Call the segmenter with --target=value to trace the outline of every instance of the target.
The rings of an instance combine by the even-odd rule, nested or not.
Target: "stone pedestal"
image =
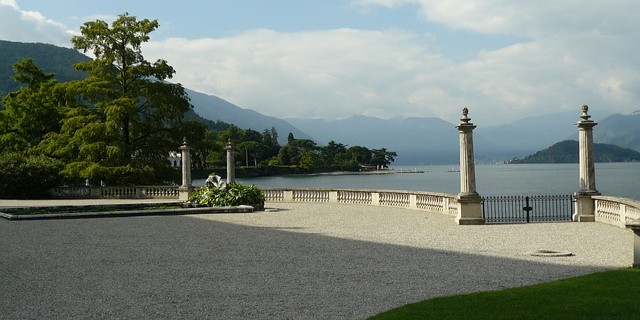
[[[581,120],[576,124],[579,130],[579,189],[574,195],[576,202],[575,211],[572,217],[574,221],[583,222],[591,222],[595,221],[595,203],[591,196],[601,194],[596,190],[595,177],[595,162],[593,142],[593,127],[598,124],[590,119],[588,112],[588,106],[583,104],[582,111]]]
[[[484,224],[484,220],[482,216],[482,200],[476,189],[474,156],[473,135],[472,131],[477,127],[470,122],[468,115],[468,109],[464,108],[462,112],[463,116],[460,124],[456,127],[459,131],[460,151],[460,192],[458,196],[459,209],[458,214],[455,220],[459,225]]]
[[[179,200],[187,201],[189,197],[193,190],[192,184],[191,173],[190,147],[187,143],[186,137],[183,140],[183,144],[180,148],[181,152],[181,165],[182,181],[182,185],[178,188],[179,194]]]
[[[236,182],[235,181],[235,156],[234,158],[235,149],[234,145],[230,139],[229,139],[226,147],[227,153],[227,184]]]
[[[633,267],[636,268],[640,268],[640,225],[626,225],[626,227],[632,230],[634,234],[633,239],[634,237],[634,254]]]
[[[591,195],[575,193],[574,197],[576,201],[575,204],[575,211],[571,219],[576,222],[595,222],[595,202]]]
[[[463,197],[459,196],[457,200],[459,204],[459,209],[458,214],[455,219],[455,222],[459,225],[481,225],[485,223],[482,213],[482,198],[479,196],[471,196]]]

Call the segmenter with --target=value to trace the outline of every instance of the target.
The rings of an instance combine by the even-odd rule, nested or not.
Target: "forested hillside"
[[[23,59],[28,57],[32,58],[41,69],[55,74],[57,79],[62,82],[84,78],[87,74],[82,71],[76,70],[71,66],[78,62],[87,61],[91,59],[76,50],[54,46],[49,44],[12,42],[0,40],[0,96],[3,96],[10,92],[17,90],[20,85],[18,82],[13,81],[13,64]]]
[[[567,140],[557,143],[546,149],[537,152],[522,159],[514,159],[507,162],[516,164],[523,163],[578,163],[579,159],[579,142],[574,140]],[[594,148],[595,162],[619,162],[640,161],[640,152],[630,149],[622,148],[618,146],[609,144],[603,144],[595,143]]]

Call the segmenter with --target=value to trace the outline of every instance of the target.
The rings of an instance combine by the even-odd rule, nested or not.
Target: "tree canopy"
[[[250,167],[263,167],[299,169],[291,172],[359,171],[364,170],[369,170],[373,167],[378,168],[386,167],[393,162],[397,154],[384,148],[380,149],[370,149],[360,146],[348,146],[339,142],[331,141],[325,146],[317,145],[314,141],[307,139],[296,139],[292,133],[288,133],[286,145],[280,146],[277,141],[278,134],[275,128],[264,130],[262,134],[250,129],[245,130],[232,125],[218,134],[216,141],[218,151],[213,153],[215,156],[209,158],[210,163],[224,166],[226,161],[224,147],[229,141],[235,143],[237,155],[236,160],[236,165]]]
[[[65,164],[62,174],[70,181],[90,179],[95,182],[104,181],[114,184],[153,183],[172,180],[176,174],[167,161],[168,151],[177,149],[184,137],[188,137],[190,144],[199,146],[200,153],[193,158],[203,163],[207,153],[212,147],[212,142],[205,142],[211,135],[204,124],[183,121],[184,114],[191,109],[188,97],[182,85],[168,82],[176,72],[165,60],[147,61],[142,54],[141,45],[149,40],[149,34],[159,26],[156,20],[138,19],[125,13],[121,15],[110,25],[100,20],[84,23],[79,34],[71,39],[75,49],[92,52],[94,59],[77,63],[73,66],[89,75],[83,79],[60,83],[55,80],[53,75],[38,68],[32,59],[21,60],[14,65],[15,80],[24,83],[23,87],[7,95],[2,102],[5,107],[0,125],[0,143],[9,150],[42,155],[62,160]]]
[[[387,165],[394,160],[395,154],[384,149],[372,150],[357,146],[350,147],[333,141],[322,147],[311,140],[295,138],[291,132],[287,136],[287,144],[280,147],[277,130],[273,127],[260,132],[217,121],[206,121],[193,112],[188,96],[182,84],[168,82],[176,72],[165,60],[147,61],[143,55],[142,46],[159,26],[157,20],[140,19],[125,13],[110,24],[100,20],[83,23],[80,34],[71,38],[74,49],[92,53],[95,59],[83,58],[73,65],[78,74],[69,74],[61,78],[47,68],[41,68],[35,59],[28,57],[13,63],[13,80],[19,84],[2,98],[0,108],[0,166],[9,169],[0,172],[0,180],[31,188],[40,181],[38,194],[45,194],[48,187],[57,183],[76,184],[88,181],[94,184],[103,182],[111,185],[146,184],[179,181],[179,171],[170,168],[169,153],[177,150],[185,137],[192,148],[192,164],[197,170],[225,165],[224,147],[229,140],[234,142],[239,153],[236,160],[240,166],[289,168],[302,172],[338,170],[357,170],[375,165]],[[30,190],[23,190],[15,195],[28,196]],[[0,49],[5,43],[0,40]],[[15,179],[24,179],[21,184]],[[0,58],[5,54],[0,50]]]
[[[160,160],[167,158],[167,150],[171,150],[182,141],[180,126],[184,113],[191,108],[188,97],[182,85],[166,82],[176,72],[164,59],[151,63],[145,59],[140,46],[149,40],[149,34],[159,26],[157,20],[138,19],[125,13],[121,15],[110,25],[100,20],[85,23],[80,29],[81,35],[71,38],[75,49],[92,52],[95,58],[89,61],[77,63],[75,67],[88,73],[87,78],[69,83],[68,90],[75,99],[62,125],[71,130],[63,130],[60,142],[70,142],[77,147],[75,161],[67,165],[67,175],[96,179],[104,179],[114,176],[132,176],[140,180],[140,175],[167,170],[167,164]],[[71,128],[78,125],[83,128]]]

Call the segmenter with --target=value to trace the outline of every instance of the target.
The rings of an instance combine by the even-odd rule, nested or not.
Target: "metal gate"
[[[483,197],[482,207],[485,223],[522,223],[552,221],[571,221],[575,201],[572,195],[535,195],[531,196],[487,196]]]

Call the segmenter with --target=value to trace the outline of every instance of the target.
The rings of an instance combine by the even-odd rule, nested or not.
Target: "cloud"
[[[399,6],[414,6],[421,18],[444,26],[451,32],[447,35],[388,29],[380,30],[338,29],[291,32],[279,32],[265,29],[249,30],[223,37],[195,39],[179,38],[152,40],[143,47],[148,60],[165,59],[178,71],[174,80],[192,89],[221,97],[243,107],[278,117],[310,117],[343,118],[355,114],[383,117],[406,116],[440,117],[451,122],[458,122],[461,107],[468,106],[474,123],[486,125],[508,122],[531,115],[576,110],[583,104],[589,104],[592,109],[628,113],[640,109],[640,58],[636,39],[640,39],[640,2],[616,0],[588,5],[574,0],[533,2],[497,0],[480,2],[462,0],[440,1],[412,0],[354,0],[352,4],[363,7],[377,6],[391,10]],[[63,25],[48,20],[40,14],[21,11],[13,0],[0,0],[0,38],[17,41],[40,41],[68,46],[70,36]],[[478,52],[468,60],[458,61],[445,56],[441,47],[458,40],[459,30],[464,30],[465,36],[480,34],[484,36],[514,35],[519,39],[504,46]]]
[[[403,116],[436,116],[456,123],[462,106],[469,106],[473,118],[487,124],[501,123],[533,115],[578,109],[583,104],[590,104],[594,110],[601,108],[619,112],[632,112],[640,107],[640,65],[635,46],[627,34],[613,34],[595,30],[577,31],[566,29],[494,50],[481,52],[473,60],[454,62],[433,49],[433,35],[421,35],[399,30],[372,31],[348,29],[338,29],[309,32],[281,33],[269,30],[253,30],[223,38],[190,40],[177,38],[151,42],[144,49],[149,57],[167,59],[177,70],[176,80],[195,90],[217,95],[245,107],[278,117],[312,117],[341,118],[356,114],[384,117]]]
[[[640,4],[634,0],[614,0],[605,2],[586,3],[581,0],[574,0],[556,1],[552,0],[530,1],[493,0],[481,1],[455,0],[440,1],[436,0],[352,0],[353,4],[359,6],[379,6],[391,8],[407,5],[417,6],[420,16],[427,21],[437,22],[454,29],[462,29],[480,33],[493,34],[506,34],[533,37],[544,37],[548,34],[559,32],[582,32],[592,30],[598,30],[605,33],[618,33],[627,31],[633,26],[637,28],[640,24],[640,18],[637,13],[640,8]]]
[[[66,28],[63,24],[48,19],[38,12],[34,11],[25,11],[20,9],[15,0],[0,0],[0,39],[9,41],[28,42],[39,42],[53,44],[66,47],[70,47],[70,39],[73,33]]]
[[[428,39],[398,30],[380,31],[368,31],[348,29],[337,29],[311,32],[281,33],[269,30],[254,30],[226,38],[190,40],[184,39],[172,39],[147,44],[144,49],[149,57],[167,59],[177,71],[176,80],[193,89],[218,95],[242,106],[280,117],[344,117],[354,114],[388,117],[400,114],[413,114],[415,106],[408,99],[419,84],[421,74],[442,73],[450,61],[423,49]],[[420,113],[429,112],[430,105],[423,105]]]

